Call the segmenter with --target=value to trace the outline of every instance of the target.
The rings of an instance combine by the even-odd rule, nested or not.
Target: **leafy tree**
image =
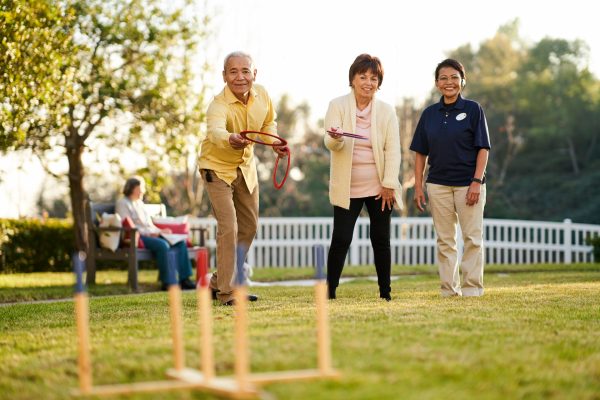
[[[283,94],[277,105],[277,116],[278,132],[289,140],[292,160],[290,176],[281,190],[276,190],[272,183],[272,175],[276,157],[271,150],[263,146],[256,146],[255,151],[260,163],[258,167],[261,184],[260,206],[262,215],[269,216],[318,216],[331,215],[332,209],[328,197],[329,155],[323,144],[323,135],[308,123],[310,109],[307,103],[302,103],[297,106],[292,105],[288,96]],[[285,167],[286,161],[282,161],[279,166],[278,179],[282,179]],[[297,136],[300,131],[304,133],[301,137]]]
[[[543,137],[547,142],[560,143],[563,146],[551,146],[568,157],[572,173],[578,175],[585,164],[590,162],[596,145],[598,129],[598,83],[588,69],[582,65],[587,53],[587,46],[580,41],[571,42],[561,39],[544,38],[532,48],[526,61],[521,68],[521,73],[527,77],[521,88],[520,97],[523,106],[528,111],[527,126],[530,137],[534,140]]]
[[[401,212],[401,216],[405,216],[417,214],[417,211],[412,200],[414,192],[415,177],[414,174],[414,165],[415,155],[410,149],[410,145],[422,110],[416,106],[413,99],[407,98],[400,105],[396,106],[396,113],[399,121],[401,152],[400,180],[403,190],[403,208]]]
[[[323,136],[324,128],[321,120],[318,125],[318,130],[307,130],[305,134],[303,143],[300,146],[300,152],[301,156],[297,156],[297,166],[303,175],[303,179],[297,183],[298,191],[301,195],[301,200],[297,211],[292,215],[301,216],[333,216],[333,207],[329,201],[330,154],[328,150],[324,147]]]
[[[139,143],[144,143],[143,151],[147,154],[162,154],[161,165],[170,163],[181,158],[182,151],[198,143],[191,138],[199,134],[199,125],[203,119],[202,97],[192,93],[193,59],[199,41],[206,38],[205,23],[195,11],[191,1],[182,1],[174,5],[155,0],[92,0],[40,2],[39,4],[59,10],[56,24],[69,36],[64,47],[51,47],[61,57],[73,57],[65,66],[52,102],[41,108],[34,108],[21,116],[12,115],[16,127],[27,126],[25,140],[17,142],[17,147],[29,147],[44,151],[60,146],[64,147],[69,164],[68,176],[77,247],[82,250],[88,250],[86,214],[87,195],[84,186],[84,172],[83,155],[89,151],[89,143],[101,142],[111,145],[124,144],[140,150]],[[88,271],[88,283],[95,283],[95,271]],[[27,125],[27,120],[33,114],[38,123]],[[24,56],[20,62],[25,65],[32,62],[30,58]],[[23,86],[25,79],[8,77]],[[18,65],[10,74],[19,76],[20,72]],[[13,3],[13,14],[20,5]],[[73,16],[72,21],[62,15]],[[158,161],[149,164],[155,167]]]
[[[509,166],[521,147],[523,140],[521,126],[515,126],[518,109],[516,87],[519,81],[518,71],[526,54],[526,48],[518,34],[519,21],[515,20],[505,25],[500,27],[493,38],[483,41],[477,51],[473,50],[470,45],[463,46],[452,52],[450,56],[461,61],[467,70],[467,85],[465,89],[465,95],[481,103],[486,113],[490,132],[490,136],[494,149],[490,156],[488,173],[494,177],[494,183],[500,188],[504,183]]]
[[[6,151],[27,145],[28,133],[34,130],[48,118],[48,113],[55,102],[65,95],[64,91],[69,85],[71,74],[69,68],[74,51],[72,26],[74,21],[73,9],[58,6],[47,0],[32,0],[28,1],[0,0],[0,151]]]
[[[467,70],[467,84],[465,95],[481,103],[486,112],[493,147],[488,168],[489,181],[487,214],[494,217],[551,219],[576,218],[588,222],[599,222],[600,204],[590,201],[580,202],[581,197],[567,195],[571,193],[582,193],[584,199],[590,199],[600,194],[597,185],[591,182],[597,181],[600,151],[598,144],[600,120],[600,83],[587,68],[587,46],[580,41],[546,38],[536,43],[527,44],[518,36],[518,20],[499,28],[495,36],[474,49],[470,45],[460,46],[449,55],[462,61]]]
[[[600,82],[587,69],[587,46],[579,41],[568,41],[561,39],[545,38],[532,46],[525,61],[518,72],[523,78],[518,87],[519,111],[518,120],[523,129],[524,143],[520,157],[513,162],[511,184],[516,190],[505,196],[506,211],[525,218],[560,219],[569,218],[583,222],[600,222],[600,204],[592,200],[599,195],[598,180],[600,149],[597,144],[600,133]]]

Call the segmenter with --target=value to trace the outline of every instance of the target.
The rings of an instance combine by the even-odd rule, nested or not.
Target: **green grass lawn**
[[[70,298],[73,293],[74,275],[70,273],[59,273],[0,274],[0,303],[6,303]],[[532,264],[528,265],[492,265],[486,266],[486,273],[544,272],[561,271],[595,271],[600,272],[600,264],[573,264],[569,265],[555,264]],[[99,270],[97,274],[97,284],[88,289],[92,297],[130,293],[126,283],[127,277],[127,272],[123,270]],[[252,280],[263,282],[312,278],[314,274],[314,269],[309,267],[302,268],[255,268]],[[429,265],[411,266],[394,265],[392,269],[392,274],[401,276],[408,275],[437,275],[437,267]],[[157,270],[144,269],[139,271],[139,292],[152,292],[160,290],[160,286],[157,280]],[[344,277],[360,277],[371,276],[375,274],[374,266],[354,266],[346,267],[344,271]]]
[[[388,303],[378,299],[376,283],[361,279],[339,286],[337,300],[330,302],[333,362],[343,375],[339,381],[321,381],[268,385],[265,390],[280,399],[600,399],[600,266],[594,265],[547,267],[544,272],[524,272],[531,266],[518,266],[507,273],[501,269],[488,268],[486,275],[486,295],[480,298],[439,298],[438,280],[430,268],[402,276],[392,283],[393,301]],[[66,399],[77,385],[75,324],[72,301],[36,304],[15,304],[0,306],[0,399]],[[102,278],[114,283],[100,285],[90,302],[94,383],[103,384],[163,379],[165,370],[172,365],[167,294],[161,291],[132,296],[98,296],[111,293],[125,274],[121,271]],[[258,287],[250,289],[262,298],[249,306],[252,371],[264,371],[313,368],[316,364],[313,289],[309,287]],[[213,309],[216,341],[217,374],[233,373],[233,309],[216,305]],[[187,365],[198,366],[198,332],[194,292],[183,294]],[[63,286],[70,291],[70,274],[60,278],[33,277],[32,284],[46,283],[47,288],[33,289],[20,278],[20,288],[8,288],[7,276],[0,276],[0,286],[13,294],[26,289],[42,291]],[[158,395],[115,396],[111,399],[207,399],[214,398],[198,392],[184,391]],[[268,280],[283,279],[286,275],[277,269],[260,273]],[[147,271],[141,276],[150,288],[155,286],[156,271]],[[373,274],[373,267],[347,271],[355,275]]]

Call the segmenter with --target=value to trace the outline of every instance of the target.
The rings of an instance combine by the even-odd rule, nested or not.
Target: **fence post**
[[[255,250],[254,246],[251,246],[247,253],[246,260],[250,266],[254,267],[257,263],[256,262],[256,257]]]
[[[571,264],[588,258],[588,247],[583,244],[582,239],[589,235],[600,235],[600,225],[577,224],[568,219],[551,223],[540,221],[521,221],[485,219],[486,254],[489,262],[497,264],[516,263],[515,254],[522,256],[523,252],[529,252],[529,258],[524,258],[526,262]],[[299,258],[307,264],[313,244],[323,244],[328,251],[332,229],[332,218],[303,218],[301,222],[285,218],[274,220],[267,218],[261,221],[261,228],[248,254],[248,260],[250,264],[257,267],[278,265],[274,249],[294,248],[296,260],[289,261],[289,267],[297,263],[298,251],[304,255]],[[425,262],[437,264],[436,233],[431,218],[396,218],[392,218],[392,259],[397,263],[414,265]],[[368,219],[359,218],[355,226],[351,248],[345,263],[356,265],[368,262],[370,251],[361,251],[361,244],[365,249],[368,245]],[[210,263],[214,268],[216,258],[214,254],[216,243],[216,221],[212,219],[190,218],[192,227],[205,226],[208,231],[205,245],[211,249]],[[301,233],[295,232],[292,240],[277,236],[274,227],[287,225],[302,226]],[[457,231],[457,246],[461,254],[465,251],[461,231]],[[0,253],[0,262],[4,255]]]
[[[563,236],[564,244],[563,242],[564,252],[564,261],[567,265],[572,263],[572,220],[567,218],[563,220],[564,225],[563,230]]]

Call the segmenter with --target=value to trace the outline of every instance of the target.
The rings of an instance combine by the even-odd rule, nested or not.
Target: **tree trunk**
[[[402,217],[408,217],[411,202],[413,198],[409,198],[409,194],[408,189],[414,187],[415,178],[414,173],[414,157],[413,153],[410,149],[410,145],[414,134],[414,128],[418,121],[419,113],[414,104],[413,99],[404,99],[402,105],[396,107],[397,114],[399,121],[401,152],[400,179],[403,186],[402,194],[404,206],[400,213]]]
[[[87,232],[88,228],[87,221],[88,198],[83,186],[84,169],[82,161],[82,155],[84,147],[82,138],[73,131],[70,135],[65,137],[66,141],[66,152],[69,164],[69,175],[68,173],[73,220],[77,250],[89,254],[89,246]],[[86,282],[88,285],[95,284],[95,270],[86,272]]]
[[[598,136],[600,136],[600,132],[596,132],[596,133],[592,135],[592,138],[590,143],[587,147],[586,158],[585,156],[585,161],[588,165],[591,162],[593,157]]]
[[[509,114],[506,119],[505,126],[504,126],[507,136],[507,146],[505,155],[502,161],[501,160],[500,171],[498,177],[495,181],[496,187],[502,187],[505,181],[508,170],[511,163],[519,148],[520,140],[517,135],[514,134],[515,128],[514,123],[515,119],[513,115]]]
[[[580,171],[578,164],[577,154],[576,153],[574,144],[571,138],[572,137],[567,137],[566,139],[568,147],[568,151],[572,166],[574,175],[579,175],[579,171]]]
[[[188,172],[189,182],[188,196],[190,203],[190,213],[195,216],[200,217],[201,205],[203,197],[204,188],[203,181],[198,171],[198,167],[196,163],[195,163],[192,170]]]

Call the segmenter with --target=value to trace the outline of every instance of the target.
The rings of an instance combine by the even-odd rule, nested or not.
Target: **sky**
[[[348,93],[348,70],[355,57],[364,52],[381,58],[385,72],[382,88],[377,97],[393,104],[408,96],[424,102],[433,87],[433,72],[437,63],[446,57],[446,53],[468,42],[476,48],[482,41],[492,37],[500,26],[518,18],[520,22],[520,36],[532,44],[545,37],[584,40],[590,47],[589,67],[600,78],[600,35],[597,28],[597,14],[590,10],[592,2],[580,0],[561,1],[505,0],[501,2],[464,0],[459,2],[425,1],[403,1],[308,0],[296,1],[278,0],[197,0],[198,11],[206,10],[213,16],[212,35],[207,43],[206,58],[214,72],[208,76],[209,93],[216,94],[224,87],[220,73],[224,56],[231,51],[242,50],[253,55],[258,70],[257,83],[264,85],[276,102],[282,94],[290,95],[293,103],[309,102],[313,121],[324,117],[329,100]],[[0,217],[13,217],[36,214],[35,203],[44,184],[51,186],[45,178],[40,165],[29,155],[0,155]],[[59,188],[59,192],[65,193],[67,188]]]
[[[446,57],[446,53],[468,42],[476,48],[483,40],[493,37],[500,26],[518,18],[521,36],[532,44],[545,37],[585,40],[591,48],[590,67],[596,76],[600,76],[600,32],[597,28],[597,14],[590,10],[591,2],[581,0],[540,2],[529,0],[478,1],[468,0],[453,2],[432,0],[426,1],[406,1],[304,0],[300,1],[234,0],[225,1],[209,0],[209,8],[215,11],[216,45],[210,57],[218,74],[222,69],[222,60],[227,53],[240,49],[248,52],[254,57],[258,71],[257,82],[265,86],[275,101],[286,92],[296,102],[308,101],[314,119],[323,118],[329,101],[348,92],[348,69],[357,55],[367,53],[381,58],[385,73],[378,98],[393,104],[408,96],[424,102],[433,87],[433,73],[437,64]],[[214,80],[215,89],[222,89],[221,75],[216,74]]]

